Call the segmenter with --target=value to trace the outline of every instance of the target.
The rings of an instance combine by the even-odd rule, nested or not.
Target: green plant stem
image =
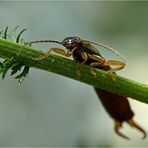
[[[13,57],[19,62],[23,63],[28,66],[44,70],[58,74],[74,79],[93,86],[96,87],[121,95],[130,97],[137,100],[147,103],[148,103],[148,85],[147,85],[131,80],[118,76],[116,76],[116,81],[112,81],[112,79],[106,75],[106,72],[102,70],[96,69],[95,70],[96,74],[96,78],[91,74],[89,69],[87,65],[84,65],[81,70],[81,76],[79,77],[76,72],[76,69],[78,62],[59,56],[53,55],[49,56],[47,59],[35,61],[35,60],[31,59],[39,56],[44,53],[40,50],[31,48],[32,47],[21,45],[22,44],[17,44],[4,39],[0,39],[0,57],[4,58],[5,59]]]

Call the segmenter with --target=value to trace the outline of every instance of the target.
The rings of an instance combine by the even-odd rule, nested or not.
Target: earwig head
[[[79,37],[67,37],[62,41],[62,45],[68,49],[72,49],[75,48],[79,43],[80,45],[80,41],[81,41]]]

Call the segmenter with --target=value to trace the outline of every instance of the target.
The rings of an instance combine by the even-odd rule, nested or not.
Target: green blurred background
[[[148,146],[148,139],[142,140],[142,135],[138,132],[125,124],[122,132],[129,136],[132,140],[128,141],[121,138],[114,133],[113,127],[114,122],[105,111],[97,97],[92,87],[70,79],[58,75],[35,69],[30,69],[29,78],[24,81],[21,85],[8,74],[5,80],[0,82],[0,146],[64,146],[62,147],[79,146]],[[99,1],[93,2],[59,2],[24,2],[10,2],[0,1],[0,28],[4,29],[8,24],[10,28],[14,28],[18,24],[21,29],[28,28],[27,32],[24,33],[23,38],[27,41],[45,39],[62,40],[68,36],[78,36],[82,38],[107,44],[117,50],[128,59],[126,68],[118,73],[118,74],[128,78],[148,84],[148,68],[147,70],[148,56],[148,2],[103,2]],[[131,99],[129,99],[132,107],[136,115],[135,120],[148,132],[148,105]],[[110,53],[100,49],[103,56],[107,59],[119,59]],[[33,45],[36,47],[46,50],[50,47],[46,45]]]

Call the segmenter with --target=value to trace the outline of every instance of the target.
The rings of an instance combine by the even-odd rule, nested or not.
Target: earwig
[[[115,80],[114,76],[112,74],[119,70],[123,69],[125,67],[125,63],[119,61],[109,60],[105,60],[100,53],[92,44],[105,48],[115,53],[116,54],[125,61],[125,58],[122,56],[115,50],[110,47],[103,44],[85,40],[82,40],[78,37],[67,37],[61,42],[57,41],[49,40],[34,41],[26,43],[26,45],[30,45],[36,43],[43,43],[41,42],[50,43],[57,43],[63,45],[66,49],[67,51],[64,50],[59,48],[52,48],[46,53],[40,57],[34,58],[34,60],[39,60],[47,58],[51,53],[53,51],[59,54],[66,56],[66,57],[73,56],[74,60],[75,60],[81,63],[77,66],[77,74],[80,75],[80,70],[83,65],[86,64],[90,67],[90,71],[92,74],[92,67],[105,70],[110,75],[113,80]],[[94,88],[97,94],[106,110],[113,119],[114,119],[115,123],[114,129],[117,134],[122,137],[126,139],[130,139],[119,131],[122,126],[123,122],[125,122],[136,129],[143,133],[143,138],[146,138],[146,133],[133,119],[134,114],[131,108],[128,100],[127,97],[118,95],[99,88]],[[117,66],[117,68],[111,68],[111,66]]]

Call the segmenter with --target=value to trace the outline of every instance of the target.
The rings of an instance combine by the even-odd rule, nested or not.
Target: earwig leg
[[[79,64],[78,63],[77,70],[77,75],[80,76],[80,70],[82,67],[86,62],[88,58],[88,54],[87,56],[86,52],[81,52],[81,57],[83,58],[83,62]]]
[[[32,59],[35,60],[41,60],[46,58],[50,55],[53,50],[54,52],[54,49],[52,47],[48,52],[43,55],[42,55],[38,57]]]
[[[122,122],[116,121],[115,122],[115,127],[114,128],[116,133],[120,136],[126,139],[128,139],[130,138],[126,136],[119,131],[119,130],[122,126]]]
[[[93,67],[96,67],[100,65],[100,63],[96,62],[94,62],[89,65],[90,73],[94,76],[96,77],[96,74],[94,70],[93,71]]]
[[[103,64],[104,63],[98,62],[93,62],[89,65],[90,73],[96,77],[96,74],[94,70],[93,71],[93,67],[97,67]]]
[[[105,62],[106,61],[102,58],[95,55],[89,55],[89,58],[94,60],[97,62],[94,62],[90,63],[89,67],[90,69],[90,73],[96,77],[96,73],[94,72],[93,67],[97,67],[104,64]]]
[[[72,48],[74,49],[68,50],[66,54],[71,56],[73,53],[75,49],[76,51],[77,47]]]
[[[143,139],[145,139],[147,135],[145,131],[136,123],[131,119],[129,120],[127,120],[127,122],[130,126],[135,128],[143,133]]]
[[[103,65],[104,66],[119,66],[117,67],[112,69],[107,72],[107,75],[111,77],[113,81],[117,78],[113,75],[113,73],[122,69],[125,67],[125,63],[119,61],[109,60],[110,61],[106,61]]]
[[[108,75],[112,78],[113,82],[116,78],[113,74],[113,73],[122,69],[126,66],[125,65],[123,62],[117,61],[112,60],[106,61],[101,57],[94,55],[89,55],[89,59],[92,59],[96,61],[96,62],[91,63],[90,66],[90,72],[94,75],[96,75],[94,71],[93,72],[92,67],[96,67],[101,65],[104,66],[119,66],[117,67],[112,69],[107,72],[107,76]]]
[[[69,57],[73,54],[69,52],[65,52],[63,49],[57,48],[52,48],[50,49],[49,50],[49,51],[43,55],[40,56],[36,58],[33,58],[33,60],[40,60],[45,59],[49,57],[52,51],[53,51],[64,56]]]

